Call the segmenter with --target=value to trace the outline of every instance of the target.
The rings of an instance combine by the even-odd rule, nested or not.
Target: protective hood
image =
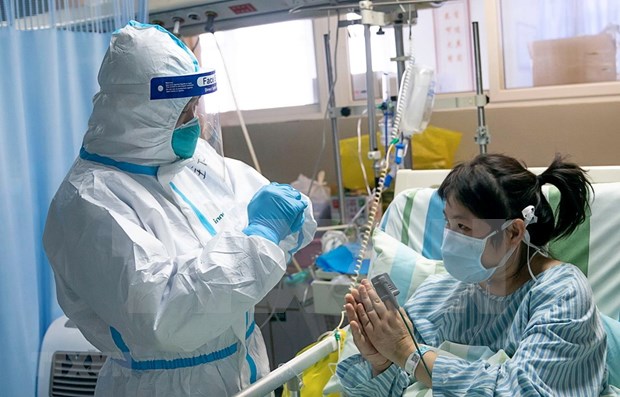
[[[194,75],[199,69],[197,60],[188,48],[174,36],[159,26],[143,24],[132,21],[127,26],[114,32],[108,49],[101,66],[98,76],[100,90],[94,97],[93,103],[94,107],[84,139],[83,146],[88,153],[108,157],[116,161],[147,165],[159,165],[172,163],[178,159],[171,146],[172,132],[183,108],[192,97],[152,99],[151,80],[158,77]]]

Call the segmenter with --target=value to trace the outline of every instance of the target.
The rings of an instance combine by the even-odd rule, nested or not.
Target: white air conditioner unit
[[[86,340],[74,323],[64,315],[52,323],[45,334],[39,357],[39,366],[37,388],[39,397],[78,397],[93,396],[99,372],[107,357]]]

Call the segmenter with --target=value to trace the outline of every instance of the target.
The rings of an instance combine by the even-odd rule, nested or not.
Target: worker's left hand
[[[361,303],[357,305],[357,315],[367,336],[379,353],[391,361],[403,367],[406,360],[414,349],[414,345],[411,337],[397,309],[389,301],[387,305],[380,298],[368,280],[363,280],[358,289],[360,297]],[[402,313],[408,324],[409,328],[413,331],[412,325],[406,313]]]

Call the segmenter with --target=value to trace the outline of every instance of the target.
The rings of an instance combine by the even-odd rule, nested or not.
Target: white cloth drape
[[[582,35],[592,35],[601,33],[603,29],[611,25],[618,25],[620,22],[617,17],[620,15],[620,2],[616,0],[546,0],[535,4],[540,7],[539,20],[537,25],[538,30],[536,39],[542,40],[564,38]]]

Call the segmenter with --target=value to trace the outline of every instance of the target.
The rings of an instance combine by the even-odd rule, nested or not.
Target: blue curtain
[[[43,337],[50,323],[62,313],[56,301],[53,276],[42,247],[42,233],[48,208],[52,197],[78,153],[92,107],[92,97],[98,89],[96,77],[112,31],[132,19],[146,21],[146,0],[137,3],[122,0],[98,1],[96,8],[70,10],[68,1],[0,1],[0,184],[2,191],[0,198],[0,347],[0,395],[7,396],[35,396],[39,348]],[[103,20],[95,14],[107,10],[114,10],[113,17]],[[79,24],[71,23],[87,14],[92,22]]]

